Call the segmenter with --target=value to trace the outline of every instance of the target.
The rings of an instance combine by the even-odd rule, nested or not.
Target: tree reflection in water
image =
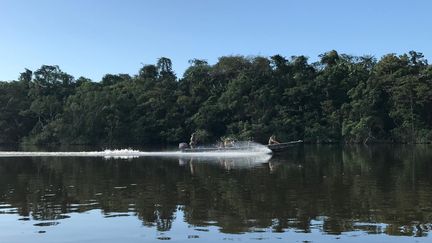
[[[186,224],[199,227],[218,226],[222,232],[231,233],[250,232],[269,227],[275,232],[283,232],[291,229],[300,232],[309,232],[315,228],[330,234],[340,234],[344,232],[358,230],[372,234],[408,235],[425,236],[431,230],[432,216],[432,153],[429,146],[390,146],[368,147],[305,146],[265,161],[227,159],[203,160],[198,158],[188,159],[139,158],[128,160],[93,158],[30,158],[0,158],[0,213],[20,214],[23,220],[30,218],[37,220],[54,222],[59,219],[70,217],[70,213],[99,209],[108,216],[136,215],[147,226],[156,227],[158,231],[169,231],[178,211],[182,210]]]

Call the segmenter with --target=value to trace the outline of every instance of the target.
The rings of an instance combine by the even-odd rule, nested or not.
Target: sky
[[[24,69],[36,70],[43,65],[59,65],[61,69],[77,78],[83,76],[98,82],[106,73],[114,74],[125,73],[135,76],[143,64],[155,64],[160,57],[167,57],[172,60],[174,70],[178,77],[182,77],[184,71],[189,65],[188,61],[195,58],[207,60],[211,64],[216,63],[219,57],[228,55],[267,56],[278,54],[288,57],[295,55],[304,55],[309,57],[311,61],[316,61],[319,54],[332,50],[353,55],[372,55],[378,58],[385,54],[392,53],[402,54],[412,50],[422,52],[428,60],[432,60],[432,1],[428,0],[262,0],[29,0],[0,0],[0,80],[15,80]]]

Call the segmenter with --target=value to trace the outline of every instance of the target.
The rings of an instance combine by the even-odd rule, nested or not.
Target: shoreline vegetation
[[[25,69],[16,81],[0,82],[0,144],[93,144],[175,144],[188,140],[191,133],[196,132],[200,143],[213,143],[222,137],[233,137],[239,140],[250,140],[265,143],[270,135],[275,134],[280,141],[302,140],[306,143],[344,143],[348,144],[365,143],[432,143],[432,68],[421,53],[413,51],[402,55],[388,54],[378,60],[372,56],[350,56],[333,50],[319,56],[319,61],[311,64],[306,56],[293,56],[288,58],[278,55],[267,57],[223,56],[212,66],[204,60],[192,59],[182,78],[175,76],[170,58],[162,57],[154,64],[143,65],[136,75],[122,74],[106,74],[99,82],[83,77],[76,78],[64,72],[57,66],[43,65],[40,69],[33,71]]]

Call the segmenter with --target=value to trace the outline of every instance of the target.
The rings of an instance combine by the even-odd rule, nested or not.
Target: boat
[[[255,147],[246,145],[242,146],[238,146],[234,145],[235,146],[227,147],[199,147],[193,148],[181,146],[179,146],[181,152],[189,153],[198,152],[232,152],[249,151]],[[293,141],[275,144],[267,145],[265,146],[270,149],[272,153],[277,153],[285,151],[296,145],[303,143],[302,139],[301,140]]]
[[[301,140],[296,140],[298,141],[293,141],[281,143],[268,145],[266,146],[274,153],[282,152],[287,150],[293,146],[296,145],[303,143],[303,141]]]
[[[194,148],[185,148],[180,150],[183,152],[189,153],[194,152],[233,152],[244,151],[248,151],[252,148],[244,147],[225,147],[221,148],[217,147],[198,147]]]

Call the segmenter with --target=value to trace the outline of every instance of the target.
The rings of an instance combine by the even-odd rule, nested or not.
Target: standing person
[[[193,149],[197,143],[196,133],[195,132],[191,134],[189,145],[191,149],[192,148]]]
[[[274,135],[273,135],[269,138],[268,145],[276,144],[280,144],[281,143],[276,140],[276,136]]]

